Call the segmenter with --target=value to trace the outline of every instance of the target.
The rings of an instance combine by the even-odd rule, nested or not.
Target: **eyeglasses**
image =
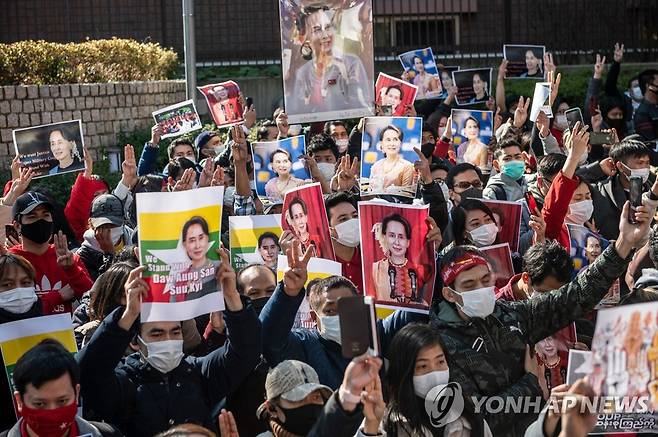
[[[466,190],[472,187],[478,189],[482,188],[483,187],[483,183],[479,180],[475,181],[465,181],[457,183],[454,184],[454,188],[458,188],[462,190]]]

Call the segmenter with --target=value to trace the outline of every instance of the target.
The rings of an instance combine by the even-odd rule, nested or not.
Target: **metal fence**
[[[583,62],[588,54],[601,50],[611,53],[615,41],[625,42],[628,61],[655,62],[658,58],[658,0],[373,0],[375,53],[378,60],[393,60],[397,53],[430,45],[439,59],[463,64],[470,64],[500,58],[503,44],[510,43],[546,45],[547,49],[557,54],[560,64]],[[0,42],[11,42],[24,39],[40,39],[65,42],[116,36],[157,41],[182,53],[182,39],[181,0],[3,0],[0,16]],[[202,63],[235,64],[257,64],[278,63],[280,58],[278,0],[195,0],[197,59]]]

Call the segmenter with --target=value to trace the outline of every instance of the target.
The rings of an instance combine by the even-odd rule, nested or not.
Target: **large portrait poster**
[[[421,206],[394,204],[384,204],[376,202],[358,202],[360,228],[362,267],[364,281],[365,295],[373,297],[378,307],[406,310],[428,314],[434,288],[436,266],[432,244],[427,241],[428,226],[426,220],[429,215],[429,205]]]
[[[84,145],[81,120],[74,120],[13,130],[12,133],[16,154],[19,158],[22,167],[27,167],[33,170],[36,178],[66,173],[81,171],[85,169],[84,158]]]
[[[520,224],[521,223],[522,207],[521,203],[510,201],[504,201],[485,199],[479,199],[489,208],[493,214],[499,231],[495,242],[501,243],[508,242],[511,252],[519,252],[519,246]]]
[[[140,265],[147,267],[142,275],[149,286],[148,296],[141,304],[141,321],[174,321],[187,320],[206,313],[223,310],[224,302],[220,284],[215,280],[220,261],[217,251],[220,247],[220,226],[224,187],[204,187],[191,191],[137,193],[137,215]]]
[[[279,241],[282,232],[281,225],[281,214],[271,214],[267,215],[241,216],[229,216],[229,233],[231,260],[232,267],[237,271],[251,264],[263,264],[276,271],[278,258],[281,252]]]
[[[282,202],[286,192],[311,181],[310,174],[301,158],[305,151],[305,137],[302,135],[280,140],[253,143],[253,150],[254,179],[256,184],[256,190],[259,197],[263,202],[278,203]]]
[[[493,129],[493,113],[490,111],[484,111],[461,109],[452,109],[451,113],[452,121],[453,143],[456,147],[457,159],[458,163],[467,162],[476,166],[482,169],[490,170],[490,165],[488,160],[489,144],[491,138],[494,134]]]
[[[431,46],[426,48],[406,52],[398,56],[405,70],[404,77],[418,88],[417,100],[444,97],[444,92]]]
[[[232,80],[220,83],[207,85],[197,88],[204,95],[214,121],[217,127],[226,127],[241,123],[245,120],[243,116],[244,110],[240,98],[240,90],[238,84]]]
[[[481,248],[481,251],[484,253],[491,264],[491,271],[494,272],[495,282],[497,288],[501,288],[508,284],[510,280],[514,275],[514,271],[509,243],[503,243]]]
[[[453,83],[457,88],[456,101],[458,105],[472,105],[487,102],[491,95],[491,84],[492,68],[482,68],[480,69],[472,69],[453,71],[452,74]]]
[[[529,45],[503,45],[503,52],[504,58],[508,61],[505,79],[513,79],[517,78],[532,79],[542,79],[545,75],[543,62],[545,51],[545,46]]]
[[[282,65],[284,84],[284,97],[286,113],[290,124],[361,117],[373,114],[373,101],[374,68],[372,22],[372,0],[355,0],[348,2],[329,0],[279,0],[281,31]]]

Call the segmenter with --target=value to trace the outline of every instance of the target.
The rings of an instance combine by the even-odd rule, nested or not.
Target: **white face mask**
[[[647,183],[650,173],[650,169],[648,168],[634,169],[629,168],[628,166],[624,165],[630,172],[630,178],[634,177],[638,177],[642,179],[643,183]]]
[[[183,340],[170,340],[154,342],[146,342],[140,337],[137,338],[146,346],[148,355],[143,358],[154,368],[164,374],[168,373],[177,367],[180,363],[184,355],[183,352]]]
[[[637,101],[641,101],[643,99],[643,95],[640,87],[638,86],[634,86],[632,89],[632,98]]]
[[[557,114],[559,115],[556,115],[554,124],[556,128],[561,129],[559,130],[564,130],[568,127],[566,115],[561,114]]]
[[[326,316],[320,317],[320,334],[324,339],[335,342],[341,345],[341,333],[340,329],[339,316]]]
[[[122,226],[118,226],[120,227],[111,228],[110,230],[110,234],[111,240],[112,241],[114,245],[118,244],[120,240],[123,236],[124,234],[124,230]]]
[[[224,205],[232,208],[234,206],[235,192],[236,190],[234,186],[228,186],[230,187],[225,187],[224,194],[223,203]]]
[[[431,389],[437,386],[449,384],[449,369],[447,370],[437,371],[433,371],[423,375],[413,376],[413,381],[414,391],[416,395],[424,399]]]
[[[341,154],[346,152],[347,149],[349,144],[349,140],[347,139],[336,139],[335,142],[338,149]]]
[[[360,243],[359,221],[358,218],[353,218],[346,221],[335,226],[334,228],[338,237],[335,240],[347,247],[357,247]]]
[[[335,164],[330,163],[326,163],[322,162],[324,163],[317,163],[318,169],[324,178],[327,182],[330,182],[333,177],[336,173]]]
[[[472,241],[476,246],[481,247],[490,246],[496,239],[497,235],[499,231],[497,225],[494,223],[490,223],[481,226],[469,232],[470,237]]]
[[[37,299],[34,285],[33,287],[24,287],[16,288],[2,292],[0,292],[0,308],[14,314],[22,314],[28,311],[33,306]]]
[[[196,164],[196,157],[192,156],[186,156],[185,158],[192,162],[192,163]]]
[[[494,312],[495,304],[495,287],[491,286],[477,289],[461,293],[459,293],[463,301],[463,305],[456,304],[466,316],[473,318],[485,318]]]
[[[567,222],[575,224],[582,225],[592,216],[594,208],[593,207],[593,201],[588,199],[582,201],[570,204],[568,213],[565,218]]]
[[[585,151],[586,152],[582,154],[579,160],[578,166],[579,165],[583,165],[587,163],[588,156],[589,152]]]

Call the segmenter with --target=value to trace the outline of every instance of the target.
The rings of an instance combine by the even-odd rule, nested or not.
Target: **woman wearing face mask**
[[[368,191],[376,193],[391,192],[402,189],[411,190],[415,193],[414,168],[413,163],[405,159],[400,152],[403,145],[404,135],[401,129],[393,125],[389,125],[380,131],[378,147],[384,154],[384,158],[377,161],[371,166]]]
[[[474,117],[470,116],[465,120],[462,136],[468,140],[458,147],[457,153],[459,162],[468,162],[482,169],[487,167],[488,150],[486,145],[481,141],[479,136],[480,132],[480,124]]]
[[[459,206],[452,209],[451,213],[453,232],[456,240],[443,251],[446,252],[452,247],[461,245],[470,244],[480,247],[490,246],[496,243],[499,230],[494,214],[489,207],[479,200],[475,199],[466,199],[461,202]]]
[[[282,200],[286,192],[299,186],[303,185],[307,182],[294,176],[291,174],[292,166],[292,155],[286,150],[282,149],[278,149],[270,155],[270,164],[272,169],[277,175],[277,177],[270,179],[265,186],[265,191],[268,198],[273,202]]]
[[[11,322],[41,316],[42,312],[41,302],[37,297],[35,289],[35,271],[32,265],[24,258],[18,255],[10,254],[0,255],[0,325]],[[0,429],[8,429],[15,423],[16,419],[7,379],[3,377],[0,381]],[[5,365],[0,355],[0,365]]]
[[[563,100],[559,101],[559,99],[554,107],[554,111],[555,117],[550,120],[550,131],[557,141],[559,146],[563,146],[563,132],[568,129],[568,122],[566,116],[566,111],[570,109],[570,104]]]
[[[447,351],[437,331],[427,324],[412,323],[401,329],[392,340],[389,351],[390,358],[385,389],[387,394],[388,404],[381,417],[372,420],[368,414],[358,436],[373,435],[379,436],[402,437],[448,436],[452,437],[491,436],[491,431],[485,420],[474,412],[474,407],[467,396],[462,398],[464,409],[460,417],[449,423],[438,427],[431,423],[425,407],[426,396],[433,390],[438,394],[440,389],[434,387],[441,387],[450,390],[448,386],[450,379]]]

